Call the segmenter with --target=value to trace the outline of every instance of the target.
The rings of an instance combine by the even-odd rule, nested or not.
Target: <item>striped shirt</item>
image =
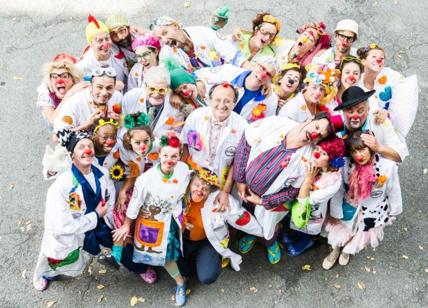
[[[294,200],[298,196],[299,189],[291,186],[285,187],[276,193],[269,195],[264,195],[280,174],[290,160],[291,156],[295,153],[297,149],[287,149],[285,143],[285,139],[277,146],[260,154],[247,166],[248,161],[251,148],[246,139],[244,134],[242,137],[235,154],[233,174],[234,180],[239,183],[246,183],[248,188],[256,194],[262,197],[262,205],[269,209],[273,209],[286,202]]]

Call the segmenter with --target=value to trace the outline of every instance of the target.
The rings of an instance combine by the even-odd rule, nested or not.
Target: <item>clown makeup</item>
[[[157,106],[163,104],[169,89],[167,82],[163,81],[159,81],[153,82],[153,81],[148,84],[147,83],[146,88],[148,100],[151,105]]]
[[[114,78],[103,75],[104,76],[96,77],[94,76],[91,81],[91,87],[90,89],[92,98],[95,105],[102,105],[107,106],[108,101],[110,100],[114,92],[115,83],[115,79]]]
[[[329,123],[327,119],[321,119],[317,120],[314,120],[309,122],[309,123],[302,127],[300,131],[302,140],[306,143],[308,144],[310,143],[315,144],[326,137],[328,134],[328,129]]]
[[[84,169],[88,167],[92,164],[94,156],[94,145],[92,140],[88,138],[87,138],[80,140],[75,147],[72,155],[73,163],[80,169]]]
[[[130,34],[128,26],[122,26],[114,29],[110,31],[111,40],[117,45],[124,48],[129,48],[132,42],[131,39],[131,34]]]
[[[364,68],[371,71],[378,73],[383,69],[385,62],[385,55],[383,51],[378,49],[371,49],[368,53],[366,59],[363,60]]]
[[[312,104],[319,104],[320,100],[325,96],[326,92],[324,86],[321,84],[316,84],[312,82],[309,82],[306,86],[304,91],[303,94],[305,101]]]
[[[235,94],[233,90],[230,86],[217,86],[212,93],[210,100],[210,104],[215,120],[222,122],[226,120],[230,115],[235,105],[234,98]]]
[[[152,141],[151,138],[148,133],[144,130],[137,130],[133,131],[130,139],[130,143],[133,151],[140,156],[144,157],[149,152]]]
[[[288,70],[279,82],[280,88],[282,92],[286,95],[296,92],[297,88],[298,88],[301,76],[301,73],[295,70]]]
[[[171,47],[180,48],[184,48],[185,46],[185,38],[181,30],[178,25],[172,24],[174,25],[172,25],[157,27],[154,32],[155,35],[160,38],[163,43]]]
[[[191,200],[196,203],[198,203],[206,200],[207,199],[210,192],[210,188],[208,184],[197,176],[195,176],[192,180],[190,184],[190,192]]]
[[[328,168],[329,164],[329,157],[327,153],[319,146],[315,146],[315,148],[312,153],[312,158],[311,160],[315,166],[319,168],[324,169]]]
[[[95,57],[98,60],[106,60],[110,57],[111,47],[111,41],[110,34],[108,33],[103,32],[96,35],[91,44]]]
[[[185,84],[182,84],[174,91],[184,98],[188,98],[194,100],[196,100],[198,93],[198,91],[196,85],[189,83]]]
[[[157,56],[158,54],[157,50],[151,47],[147,46],[141,46],[137,48],[135,52],[137,57],[138,62],[143,66],[143,70],[147,70],[151,67],[159,65],[158,64]]]
[[[360,78],[361,74],[360,66],[356,63],[352,62],[349,62],[344,64],[342,69],[341,76],[341,85],[346,89],[350,87],[356,85]]]
[[[117,130],[115,126],[108,124],[103,126],[98,129],[94,136],[94,143],[95,151],[97,155],[106,155],[111,152],[116,143],[116,140]]]
[[[361,149],[357,149],[351,152],[351,156],[355,163],[359,164],[360,165],[364,165],[368,164],[371,160],[371,152],[369,148],[367,147],[365,147]]]
[[[297,50],[296,50],[298,54],[303,55],[312,50],[315,46],[319,38],[319,35],[316,29],[312,28],[308,28],[302,33],[301,33],[297,40]]]
[[[337,31],[335,35],[335,47],[340,53],[344,54],[348,54],[354,41],[355,35],[353,32],[349,31]]]
[[[59,99],[63,99],[68,90],[73,86],[74,82],[74,81],[70,73],[67,69],[61,68],[57,68],[59,69],[54,69],[50,74],[50,80],[52,87],[53,90],[55,94]]]
[[[253,70],[250,75],[246,78],[245,83],[245,87],[249,89],[254,91],[259,89],[262,86],[268,83],[273,77],[275,73],[275,72],[274,68],[270,65],[266,63],[257,63],[256,67]]]
[[[266,46],[270,44],[271,44],[277,33],[277,30],[275,25],[270,23],[262,23],[256,30],[252,39],[252,41],[257,49],[261,49]]]
[[[345,124],[348,129],[352,131],[360,129],[364,124],[367,118],[369,110],[369,105],[367,101],[358,104],[354,106],[344,109],[343,112],[345,119]]]
[[[160,155],[160,163],[161,169],[164,174],[169,174],[173,173],[174,168],[179,160],[180,160],[180,148],[178,147],[165,146],[161,148]]]

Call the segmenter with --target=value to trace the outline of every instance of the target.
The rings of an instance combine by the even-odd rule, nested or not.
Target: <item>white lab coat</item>
[[[314,57],[311,64],[327,65],[330,68],[335,70],[336,66],[334,54],[334,47],[331,47]],[[357,55],[357,51],[356,49],[351,47],[350,54],[351,55],[356,57]]]

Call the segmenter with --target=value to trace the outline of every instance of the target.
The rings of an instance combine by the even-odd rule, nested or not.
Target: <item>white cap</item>
[[[336,26],[335,31],[349,31],[355,33],[356,37],[355,36],[355,40],[358,35],[358,24],[356,21],[349,19],[346,19],[339,21]]]

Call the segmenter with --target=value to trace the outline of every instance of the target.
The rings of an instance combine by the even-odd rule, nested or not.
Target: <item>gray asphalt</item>
[[[226,268],[215,285],[203,286],[191,281],[187,307],[215,306],[240,307],[258,306],[325,307],[341,306],[358,307],[428,307],[427,277],[428,273],[427,207],[428,175],[426,120],[428,76],[427,57],[428,39],[426,35],[428,6],[427,1],[329,1],[234,1],[229,2],[232,14],[225,32],[229,32],[237,25],[248,27],[253,16],[259,11],[269,11],[280,17],[283,24],[282,36],[294,38],[296,27],[309,20],[324,20],[331,30],[339,19],[351,17],[360,23],[360,36],[355,46],[376,42],[385,47],[388,65],[406,75],[418,74],[421,89],[419,113],[407,140],[411,154],[399,169],[403,194],[404,212],[392,227],[386,229],[384,243],[375,251],[367,249],[352,259],[347,267],[337,266],[328,272],[321,269],[321,263],[327,252],[327,247],[322,245],[297,258],[285,257],[278,265],[270,266],[261,247],[256,247],[249,256],[245,256],[240,274]],[[36,89],[41,79],[41,66],[61,50],[79,56],[85,43],[84,32],[86,12],[108,12],[112,9],[100,7],[104,1],[95,1],[90,4],[59,1],[29,1],[17,11],[18,4],[0,1],[0,132],[0,201],[1,207],[0,224],[0,307],[47,307],[50,303],[54,307],[110,307],[129,306],[132,295],[142,297],[146,301],[138,306],[171,307],[174,282],[163,272],[158,283],[150,286],[143,284],[138,277],[126,271],[99,273],[100,265],[94,262],[91,275],[87,273],[78,279],[53,284],[46,292],[39,293],[32,289],[31,278],[41,242],[45,196],[49,182],[42,181],[41,160],[45,145],[49,143],[49,134],[35,105]],[[178,18],[186,25],[206,25],[214,8],[220,4],[213,1],[189,1],[186,9],[183,1],[154,1],[150,7],[139,5],[138,1],[129,1],[132,5],[128,11],[131,22],[146,27],[153,17],[167,14]],[[311,264],[311,271],[302,271],[302,265]],[[114,7],[119,9],[126,1],[117,1]],[[99,283],[106,287],[97,290]]]

